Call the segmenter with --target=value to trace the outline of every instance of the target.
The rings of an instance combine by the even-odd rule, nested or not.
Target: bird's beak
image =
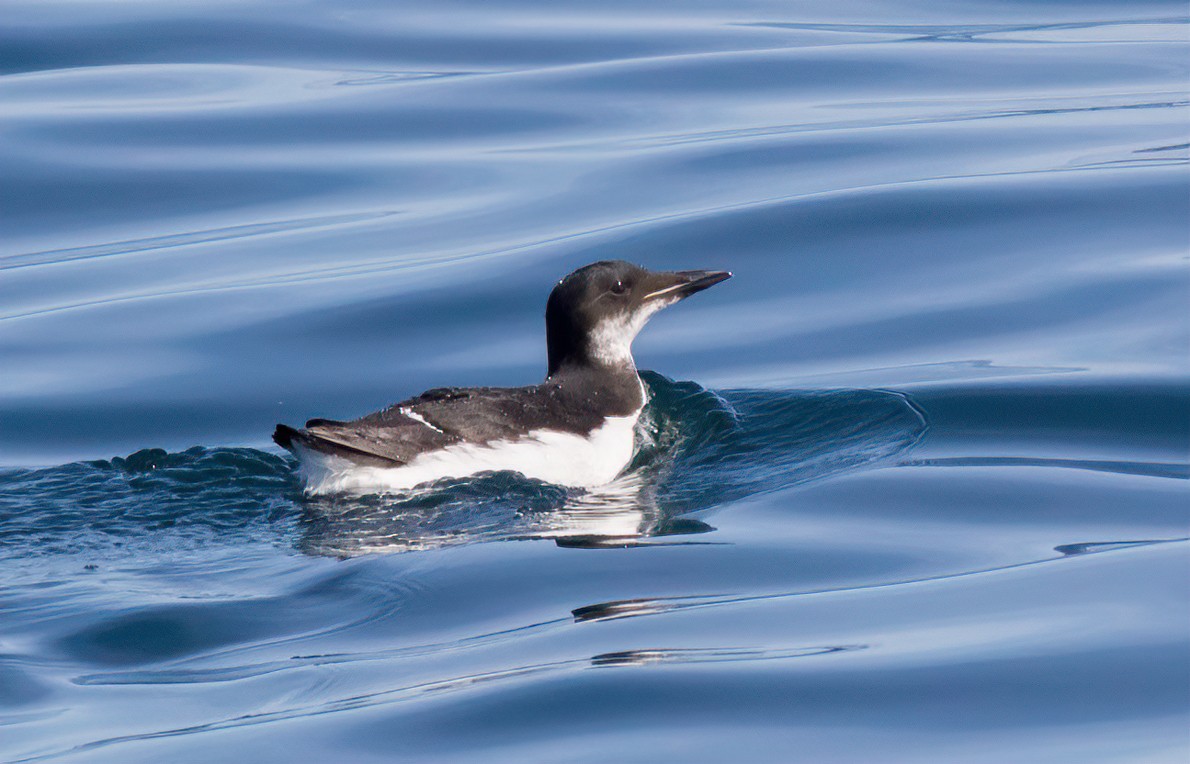
[[[657,272],[649,274],[648,286],[651,290],[642,298],[642,302],[653,300],[679,300],[710,287],[731,277],[731,272],[721,271],[695,270],[691,271],[667,272]]]

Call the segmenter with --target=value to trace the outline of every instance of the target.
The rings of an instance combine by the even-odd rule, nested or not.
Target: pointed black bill
[[[654,299],[682,299],[724,281],[732,276],[731,272],[721,271],[695,270],[686,271],[658,273],[650,274],[652,283],[648,284],[652,290],[642,298],[642,302],[647,302]]]

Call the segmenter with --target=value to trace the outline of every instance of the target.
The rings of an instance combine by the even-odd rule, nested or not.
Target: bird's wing
[[[576,404],[555,386],[542,385],[522,388],[438,388],[353,421],[312,420],[301,430],[279,425],[273,438],[279,445],[292,450],[293,443],[322,452],[342,456],[357,462],[387,466],[406,464],[419,454],[459,443],[484,444],[499,440],[512,440],[538,429],[555,429],[584,434],[600,424],[601,418],[591,407]]]
[[[445,432],[467,442],[478,443],[515,439],[535,430],[551,429],[584,434],[600,424],[601,418],[585,401],[577,400],[556,385],[544,384],[539,386],[512,388],[446,388],[430,390],[399,405]]]
[[[382,424],[365,420],[343,421],[316,419],[308,421],[304,429],[298,429],[279,424],[273,438],[282,447],[293,450],[295,444],[320,452],[344,457],[356,462],[381,466],[397,466],[408,463],[420,453],[444,447],[459,440],[415,418],[394,411],[386,416]]]

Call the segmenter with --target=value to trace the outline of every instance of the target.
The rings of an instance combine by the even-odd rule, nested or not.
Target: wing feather
[[[553,429],[585,434],[603,422],[593,400],[577,399],[555,383],[519,388],[437,388],[356,420],[347,421],[311,419],[302,430],[279,425],[273,439],[283,447],[294,451],[294,444],[361,462],[397,466],[408,463],[422,453],[461,443],[484,444],[499,440],[512,440],[538,429]]]

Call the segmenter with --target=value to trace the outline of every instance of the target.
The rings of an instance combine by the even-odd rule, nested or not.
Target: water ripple
[[[313,229],[348,225],[382,219],[398,213],[394,211],[376,211],[320,216],[246,224],[86,246],[0,256],[0,271],[12,269],[59,264],[75,261],[149,252],[197,244]]]
[[[1187,16],[1184,2],[828,3],[439,2],[300,4],[55,3],[9,0],[0,34],[2,256],[0,268],[0,463],[0,490],[0,759],[271,760],[296,752],[338,760],[688,760],[955,761],[1184,760],[1188,699],[1186,533],[1188,343]],[[736,279],[656,318],[635,345],[639,362],[697,384],[649,375],[652,397],[632,470],[605,490],[578,492],[502,474],[445,482],[405,495],[307,499],[288,459],[265,444],[274,422],[356,415],[433,386],[532,383],[544,364],[540,311],[552,284],[575,266],[615,257],[662,269],[731,268]]]

